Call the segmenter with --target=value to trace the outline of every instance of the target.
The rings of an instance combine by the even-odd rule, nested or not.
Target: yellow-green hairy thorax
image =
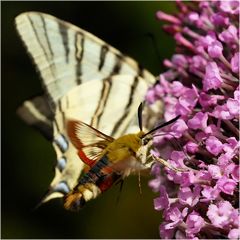
[[[111,162],[116,162],[120,161],[124,159],[128,159],[130,157],[135,156],[137,151],[138,151],[142,144],[141,136],[145,135],[144,134],[141,130],[139,133],[135,134],[128,134],[118,138],[108,145],[104,151],[103,155],[105,155],[106,154],[108,158]]]

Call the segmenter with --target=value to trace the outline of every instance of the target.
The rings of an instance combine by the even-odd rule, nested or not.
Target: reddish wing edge
[[[81,160],[90,167],[94,165],[96,161],[98,161],[101,155],[103,149],[105,149],[107,145],[113,141],[114,139],[111,137],[106,135],[87,124],[82,122],[83,121],[75,120],[68,120],[66,126],[68,135],[72,143],[78,151],[78,154]],[[91,151],[94,147],[95,152]],[[85,140],[88,143],[84,143]]]

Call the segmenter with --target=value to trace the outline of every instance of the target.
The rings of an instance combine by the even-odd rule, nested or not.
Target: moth
[[[24,102],[17,111],[18,115],[28,124],[37,129],[47,139],[51,142],[56,153],[56,160],[55,175],[46,194],[42,200],[42,204],[54,198],[66,198],[65,207],[68,208],[69,196],[74,197],[73,191],[79,186],[78,180],[82,178],[83,169],[89,168],[86,163],[88,157],[93,163],[97,161],[89,156],[101,156],[99,149],[102,151],[110,142],[129,132],[133,132],[138,129],[136,115],[136,111],[147,90],[156,80],[154,76],[131,58],[123,54],[113,47],[90,33],[69,23],[47,14],[38,12],[25,12],[16,17],[15,22],[17,31],[40,76],[44,92],[41,96],[37,96]],[[84,145],[92,143],[91,148],[84,148],[84,155],[79,154],[79,146],[77,140],[78,134],[84,134],[79,138]],[[144,127],[151,128],[153,122],[145,121]],[[69,122],[68,119],[75,119],[79,122]],[[111,172],[109,179],[118,171]],[[150,108],[148,115],[155,110]],[[98,137],[98,143],[95,147],[96,137]],[[69,131],[73,128],[77,131]],[[106,184],[107,180],[102,181]],[[86,138],[87,134],[90,138]]]
[[[142,105],[141,103],[138,109],[139,128],[139,132],[127,134],[115,139],[109,136],[80,121],[72,120],[68,120],[66,125],[67,131],[71,141],[78,151],[79,157],[90,167],[89,171],[80,178],[78,184],[66,196],[64,205],[66,209],[75,210],[81,209],[85,204],[88,201],[95,198],[103,192],[107,190],[115,183],[119,180],[122,180],[131,173],[149,168],[149,164],[154,160],[159,161],[169,168],[177,171],[178,170],[171,166],[165,161],[150,154],[149,150],[152,145],[153,134],[159,129],[172,123],[177,120],[180,116],[178,116],[173,119],[158,126],[146,133],[142,129]]]

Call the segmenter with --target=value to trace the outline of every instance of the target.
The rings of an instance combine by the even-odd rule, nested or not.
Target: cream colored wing
[[[154,84],[155,78],[148,71],[144,69],[134,60],[122,54],[117,50],[105,42],[91,34],[71,24],[56,18],[50,15],[38,12],[25,12],[16,17],[15,21],[17,30],[37,68],[41,76],[43,85],[52,108],[55,109],[56,102],[67,92],[75,86],[92,79],[102,79],[115,74],[126,74],[143,77],[149,84]]]
[[[83,168],[83,164],[79,159],[75,152],[74,148],[68,140],[65,129],[65,118],[69,115],[87,123],[109,135],[118,136],[125,132],[136,112],[139,102],[142,101],[147,88],[155,82],[155,77],[132,59],[124,55],[110,45],[91,34],[71,24],[44,13],[34,12],[25,12],[16,17],[15,21],[17,30],[21,38],[41,77],[44,90],[44,95],[27,101],[19,108],[18,113],[23,120],[36,128],[48,139],[52,140],[57,156],[56,174],[54,179],[51,184],[49,192],[44,201],[57,197],[61,197],[71,189],[72,189]]]
[[[17,110],[17,114],[29,125],[40,131],[43,136],[50,141],[54,140],[53,139],[53,129],[52,122],[54,115],[52,111],[51,111],[49,107],[48,102],[45,96],[37,96],[30,100],[26,100]]]
[[[155,77],[150,73],[144,69],[134,60],[122,54],[117,50],[105,42],[88,32],[69,23],[56,18],[50,15],[38,12],[28,12],[18,15],[15,20],[16,28],[30,56],[33,60],[37,69],[41,77],[46,96],[37,97],[42,100],[35,99],[26,101],[18,111],[19,115],[25,122],[29,123],[41,132],[45,136],[50,140],[52,137],[52,127],[45,128],[54,116],[54,111],[57,101],[71,89],[83,82],[94,79],[102,79],[114,74],[129,74],[135,76],[140,76],[145,79],[149,86],[155,82]],[[38,111],[38,107],[46,111]]]
[[[97,80],[93,80],[82,84],[70,91],[58,103],[54,123],[54,140],[53,145],[57,154],[57,159],[58,163],[55,172],[55,177],[50,185],[50,189],[44,201],[47,201],[56,197],[61,197],[75,186],[81,174],[84,164],[79,158],[77,151],[70,142],[67,136],[65,124],[67,119],[78,119],[96,128],[105,134],[114,137],[119,137],[124,133],[130,124],[135,114],[139,104],[143,99],[148,87],[148,85],[145,80],[140,77],[135,77],[128,75],[117,75],[104,79],[101,81]]]

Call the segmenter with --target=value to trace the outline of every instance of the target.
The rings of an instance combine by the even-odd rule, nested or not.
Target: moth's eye
[[[142,138],[142,143],[143,145],[147,145],[149,141],[149,139],[148,138],[144,138],[143,140]]]

